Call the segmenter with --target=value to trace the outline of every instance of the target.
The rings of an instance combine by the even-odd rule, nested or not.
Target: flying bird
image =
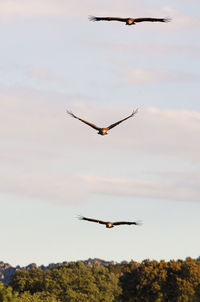
[[[133,18],[127,17],[129,18],[112,17],[101,17],[89,16],[90,21],[114,21],[125,22],[126,25],[131,25],[142,22],[168,22],[172,20],[169,18],[152,18],[148,17],[142,18]]]
[[[93,222],[101,224],[106,225],[106,228],[113,228],[114,226],[123,225],[141,225],[142,223],[138,221],[139,222],[134,222],[120,221],[116,222],[104,221],[96,219],[83,217],[84,216],[79,216],[80,221],[81,220],[85,220],[91,222]]]
[[[134,116],[138,111],[138,109],[134,110],[136,111],[133,110],[132,114],[125,118],[117,122],[112,124],[109,126],[105,128],[101,128],[97,126],[96,125],[86,121],[80,118],[75,115],[70,111],[67,110],[67,113],[71,115],[73,117],[88,125],[94,129],[98,131],[98,134],[103,135],[107,135],[107,133],[108,131],[124,121]]]

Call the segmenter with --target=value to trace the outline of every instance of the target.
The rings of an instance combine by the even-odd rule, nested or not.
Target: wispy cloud
[[[74,0],[73,2],[62,0],[32,0],[28,1],[24,0],[18,0],[17,2],[14,0],[0,0],[0,14],[1,18],[9,18],[16,17],[31,18],[45,16],[56,16],[60,17],[65,16],[73,16],[79,17],[84,15],[87,16],[92,12],[97,12],[96,7],[100,7],[98,1],[85,0],[84,2],[78,0]],[[101,12],[113,10],[113,1],[102,1],[101,6],[99,9]],[[115,5],[115,10],[118,11],[121,9],[128,12],[128,8],[131,8],[131,3],[126,0],[126,10],[124,8],[121,1],[116,0]],[[77,11],[77,7],[79,8]]]
[[[66,115],[66,108],[70,108],[70,100],[65,96],[54,96],[50,95],[42,96],[35,92],[28,93],[22,92],[19,96],[15,90],[14,95],[8,90],[0,94],[1,104],[0,120],[2,125],[0,132],[1,149],[0,154],[0,188],[1,192],[20,195],[29,198],[41,199],[69,204],[86,200],[89,195],[95,192],[119,194],[126,194],[137,197],[150,197],[183,200],[199,200],[199,175],[194,176],[193,180],[177,175],[173,178],[169,175],[163,176],[141,178],[136,172],[136,177],[101,176],[106,174],[107,165],[111,160],[103,155],[105,170],[96,169],[96,174],[91,174],[91,163],[88,167],[86,158],[101,164],[102,155],[105,151],[111,155],[120,150],[120,156],[129,162],[132,162],[132,152],[138,152],[142,156],[151,156],[156,167],[145,172],[156,173],[158,164],[162,172],[159,160],[157,163],[157,154],[163,160],[163,170],[166,163],[171,157],[193,162],[198,165],[200,158],[200,145],[199,141],[200,121],[200,113],[184,110],[162,110],[158,108],[149,108],[140,110],[137,116],[111,131],[107,137],[101,137],[92,129]],[[88,106],[83,103],[76,103],[73,108],[77,114],[99,124],[103,117],[107,125],[124,116],[122,112],[129,112],[131,108],[110,108],[102,109]],[[124,165],[124,161],[118,161],[118,172]]]
[[[158,108],[149,108],[143,112],[143,116],[139,122],[140,134],[137,139],[141,149],[146,148],[148,149],[148,152],[152,152],[156,154],[162,154],[165,156],[170,155],[178,158],[181,157],[192,161],[200,158],[198,154],[200,150],[200,145],[197,141],[197,137],[200,130],[200,114],[199,112],[183,110],[162,110]]]
[[[184,181],[185,177],[184,173],[183,175],[178,174],[178,178],[175,172],[176,176],[172,179],[168,178],[156,181],[137,179],[126,179],[114,177],[113,178],[105,177],[96,177],[95,175],[89,176],[83,176],[83,178],[91,187],[93,192],[106,194],[126,196],[128,195],[134,197],[157,198],[162,199],[192,201],[200,201],[200,187],[199,189],[200,174],[194,175],[193,174],[192,183],[187,175],[188,180],[186,184]]]
[[[66,109],[72,109],[78,115],[100,126],[108,125],[123,117],[131,112],[133,108],[115,107],[101,108],[84,104],[85,103],[73,100],[73,106],[71,106],[72,96],[53,94],[49,93],[44,96],[32,90],[20,94],[14,91],[11,93],[10,88],[1,93],[1,113],[0,111],[1,123],[5,126],[0,128],[0,134],[2,139],[13,140],[23,140],[40,146],[57,143],[60,149],[66,144],[72,146],[75,144],[76,148],[84,142],[83,147],[88,149],[93,145],[101,150],[102,146],[102,141],[93,129],[73,119],[66,114]],[[198,139],[200,128],[200,112],[196,111],[167,109],[163,109],[152,107],[151,108],[139,109],[139,113],[131,120],[124,123],[110,131],[109,135],[105,138],[108,148],[121,148],[125,150],[134,148],[142,152],[146,152],[154,154],[160,154],[164,156],[171,155],[192,160],[199,160],[200,156],[200,144]],[[70,129],[73,128],[73,133]],[[46,142],[41,144],[39,142]]]
[[[162,6],[162,7],[157,9],[157,13],[161,15],[168,16],[170,17],[172,22],[169,23],[169,27],[172,29],[179,30],[184,29],[188,29],[188,30],[192,28],[196,30],[198,30],[200,23],[199,17],[195,15],[189,10],[188,9],[188,14],[183,13],[181,10],[177,10],[175,9],[171,6]],[[155,14],[155,9],[154,12]]]
[[[62,88],[67,86],[69,82],[69,80],[66,75],[58,73],[57,73],[50,68],[48,67],[42,67],[40,66],[36,67],[29,65],[21,65],[14,64],[16,65],[10,65],[2,66],[0,73],[2,76],[0,82],[4,83],[12,83],[12,85],[28,83],[28,85],[37,86],[37,84],[41,86],[42,83],[43,87],[50,85],[58,85]]]
[[[179,72],[171,70],[172,71],[162,70],[152,70],[138,69],[134,69],[129,72],[127,72],[123,75],[128,83],[141,84],[145,84],[155,82],[177,83],[184,83],[199,82],[200,78],[200,74],[195,74],[183,72]]]
[[[25,71],[25,73],[29,79],[30,78],[40,81],[45,82],[53,82],[58,83],[62,85],[66,85],[68,82],[68,80],[66,76],[65,75],[57,74],[54,72],[49,68],[41,68],[27,67]]]
[[[40,161],[36,162],[34,169],[32,166],[28,168],[28,162],[27,159],[21,168],[20,165],[13,164],[15,165],[9,166],[8,163],[2,167],[0,174],[0,189],[1,193],[6,193],[8,194],[20,196],[27,199],[27,202],[32,199],[39,200],[54,202],[61,204],[71,205],[75,203],[83,202],[87,199],[88,195],[87,186],[83,183],[78,176],[72,174],[55,172],[47,167],[48,166],[44,167]]]
[[[66,11],[62,9],[62,5],[61,1],[55,1],[39,0],[31,1],[21,0],[17,1],[13,0],[1,0],[0,3],[0,14],[1,18],[5,18],[20,17],[29,18],[43,16],[62,16],[66,15]]]
[[[115,1],[115,5],[113,7],[113,1],[102,1],[100,6],[98,1],[86,0],[83,2],[79,0],[75,0],[72,2],[64,0],[29,0],[31,1],[21,0],[16,1],[14,0],[0,0],[0,18],[11,18],[15,17],[24,18],[30,18],[50,16],[64,17],[69,16],[78,17],[87,16],[91,14],[112,14],[119,15],[119,11],[122,16],[129,15],[131,10],[135,13],[133,17],[142,16],[141,13],[146,14],[154,16],[156,15],[161,16],[168,16],[172,17],[174,22],[171,26],[178,29],[192,27],[195,29],[199,24],[199,18],[193,16],[181,14],[170,6],[162,6],[158,8],[156,5],[149,5],[148,1],[142,0],[137,5],[130,0],[126,0],[122,1],[118,0]],[[79,8],[77,11],[77,7]]]

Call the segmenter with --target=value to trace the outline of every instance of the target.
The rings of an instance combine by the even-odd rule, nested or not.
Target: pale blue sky
[[[0,0],[0,34],[1,40],[0,85],[1,122],[0,137],[0,207],[1,251],[0,260],[16,265],[26,265],[31,262],[41,264],[98,257],[115,261],[130,260],[183,258],[187,256],[196,257],[200,256],[200,244],[198,240],[200,201],[200,144],[199,140],[200,126],[199,86],[200,78],[199,66],[200,52],[199,30],[200,26],[199,16],[200,6],[199,0],[169,1],[163,5],[154,0],[133,1],[129,0],[104,1],[34,0]],[[89,22],[88,15],[139,16],[171,17],[173,22],[166,24],[140,24],[128,27],[121,23]],[[124,117],[138,106],[139,112],[135,117],[114,129],[105,137],[98,136],[94,130],[67,115],[65,109],[70,109],[78,115],[100,126],[106,126]],[[109,220],[141,220],[145,223],[140,227],[120,227],[108,230],[102,226],[77,220],[77,214]]]

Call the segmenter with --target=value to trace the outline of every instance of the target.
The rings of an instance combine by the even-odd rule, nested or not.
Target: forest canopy
[[[110,264],[105,267],[98,264],[87,266],[80,262],[67,263],[44,271],[40,268],[35,268],[28,270],[17,270],[9,284],[7,286],[0,282],[0,302],[84,302],[113,302],[124,302],[196,302],[200,301],[200,262],[191,258],[187,258],[184,260],[172,260],[168,262],[164,261],[146,260],[140,263],[132,261],[119,264]]]

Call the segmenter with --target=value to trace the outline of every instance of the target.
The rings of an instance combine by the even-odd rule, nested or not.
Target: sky
[[[98,258],[120,262],[126,260],[141,261],[145,259],[183,259],[188,256],[196,258],[200,255],[199,229],[200,195],[200,106],[199,97],[200,71],[200,42],[198,38],[200,29],[200,3],[196,0],[167,0],[164,4],[156,0],[117,0],[113,1],[79,0],[0,0],[0,28],[1,46],[0,69],[0,146],[0,222],[1,244],[0,261],[23,266],[33,262],[39,265],[67,261],[84,260],[90,258]],[[171,17],[170,23],[142,23],[129,27],[119,22],[89,22],[89,15],[129,17]],[[111,124],[129,115],[138,107],[138,114],[110,131],[107,136],[98,136],[96,131],[67,114],[65,110],[70,110],[80,117],[103,127]],[[122,220],[144,222],[141,226],[124,226],[107,229],[101,225],[78,220],[78,215],[111,221]]]

